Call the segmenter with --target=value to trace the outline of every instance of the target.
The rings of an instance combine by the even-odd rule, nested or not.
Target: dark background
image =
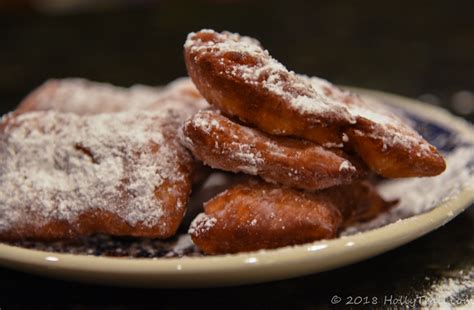
[[[187,33],[204,28],[237,32],[258,38],[275,58],[296,72],[323,77],[337,83],[382,90],[417,98],[445,107],[474,122],[474,1],[466,1],[187,1],[99,1],[95,4],[70,8],[40,5],[40,1],[0,1],[0,112],[4,113],[10,110],[31,90],[47,79],[75,76],[127,86],[137,83],[160,85],[186,74],[182,56],[182,47]],[[49,307],[67,302],[75,309],[106,306],[113,310],[147,304],[155,308],[207,307],[211,305],[234,308],[256,307],[260,308],[291,307],[311,309],[329,305],[331,296],[382,296],[391,294],[413,296],[427,288],[436,281],[474,272],[474,242],[473,238],[474,212],[470,209],[445,227],[404,247],[362,263],[318,275],[261,285],[222,289],[174,291],[164,290],[119,289],[81,285],[31,276],[0,268],[0,308]],[[474,290],[471,285],[463,294],[474,295]]]
[[[258,38],[273,55],[289,68],[297,72],[324,77],[336,83],[378,89],[413,97],[425,95],[422,99],[454,107],[455,112],[471,117],[474,109],[474,26],[474,1],[306,1],[132,1],[118,6],[122,1],[109,1],[110,5],[92,9],[73,9],[43,8],[39,11],[37,2],[12,1],[0,8],[0,97],[3,113],[13,108],[23,96],[46,79],[76,76],[127,86],[135,83],[162,84],[186,74],[182,54],[182,46],[188,32],[206,28],[238,32]]]

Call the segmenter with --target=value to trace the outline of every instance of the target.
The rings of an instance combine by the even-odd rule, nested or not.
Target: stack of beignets
[[[335,237],[341,228],[355,222],[373,218],[394,204],[383,200],[376,191],[375,186],[363,178],[373,172],[388,178],[438,175],[445,169],[445,161],[438,151],[386,107],[374,102],[365,102],[356,95],[338,88],[324,80],[295,74],[271,57],[256,40],[227,32],[218,33],[208,29],[189,35],[185,45],[185,60],[189,75],[199,91],[214,108],[198,112],[183,127],[182,136],[183,144],[199,159],[213,168],[259,176],[264,180],[253,179],[233,187],[204,204],[204,212],[195,219],[189,231],[196,245],[207,254],[229,253],[279,247]]]
[[[189,229],[193,241],[205,254],[218,254],[274,248],[336,237],[343,228],[354,223],[372,219],[397,203],[382,199],[371,180],[375,174],[388,178],[434,176],[446,169],[443,157],[399,117],[378,102],[366,101],[321,79],[295,74],[271,57],[256,40],[231,33],[204,30],[189,35],[185,45],[185,61],[190,77],[177,80],[161,89],[141,85],[125,88],[79,79],[49,80],[25,98],[15,111],[2,117],[0,124],[0,240],[68,240],[99,233],[122,236],[168,238],[176,234],[186,212],[193,184],[207,174],[198,172],[201,162],[213,168],[235,173],[225,190],[205,203]],[[190,220],[198,213],[189,212]]]

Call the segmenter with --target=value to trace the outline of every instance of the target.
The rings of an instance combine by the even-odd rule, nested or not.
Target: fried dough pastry
[[[0,128],[0,240],[11,240],[24,239],[47,240],[70,239],[97,233],[132,236],[162,238],[173,236],[182,220],[191,190],[191,174],[194,162],[187,150],[181,146],[176,136],[177,129],[181,124],[172,113],[132,112],[105,114],[84,117],[73,114],[50,111],[39,111],[3,117]]]
[[[347,92],[342,91],[328,82],[317,78],[310,78],[290,72],[285,67],[270,56],[256,40],[227,32],[217,33],[211,30],[204,30],[189,35],[185,44],[185,59],[189,75],[203,96],[213,105],[220,109],[224,114],[237,117],[242,121],[270,134],[301,137],[327,147],[348,147],[355,150],[371,169],[383,176],[388,178],[438,175],[444,171],[446,163],[438,151],[402,120],[380,104],[368,104],[358,97]]]
[[[223,254],[274,248],[294,244],[306,243],[316,240],[334,238],[342,222],[341,214],[330,201],[323,201],[317,195],[284,188],[261,181],[254,180],[247,183],[237,185],[227,190],[204,204],[205,213],[198,215],[192,224],[189,231],[195,244],[206,254]]]
[[[324,191],[324,194],[328,196],[333,202],[341,213],[343,218],[342,228],[346,227],[355,223],[367,221],[373,219],[397,204],[399,200],[386,201],[381,197],[372,181],[366,180],[358,181],[348,185],[339,186],[330,188]]]
[[[345,143],[355,150],[370,168],[379,174],[388,178],[434,176],[443,172],[446,167],[445,161],[436,148],[427,142],[402,119],[376,100],[363,100],[358,96],[350,92],[342,90],[325,80],[314,77],[310,78],[301,76],[308,80],[316,91],[323,94],[328,101],[342,102],[357,122],[346,131],[347,135]]]
[[[329,102],[322,96],[316,92],[306,80],[288,70],[280,63],[271,57],[268,52],[261,47],[258,41],[251,38],[226,32],[218,33],[211,30],[203,30],[196,33],[190,33],[184,47],[185,61],[189,75],[200,92],[209,103],[218,108],[226,115],[237,117],[242,121],[270,134],[302,137],[320,144],[342,144],[342,129],[355,121],[342,104]]]
[[[198,215],[191,225],[189,232],[194,243],[206,254],[224,254],[275,248],[291,245],[301,244],[323,239],[335,238],[340,228],[347,223],[371,218],[394,204],[385,202],[372,187],[364,182],[357,182],[350,185],[332,188],[328,190],[316,192],[304,192],[278,186],[254,179],[230,188],[204,204],[205,213]]]
[[[17,114],[32,111],[39,111],[52,110],[62,112],[74,113],[80,115],[90,115],[128,111],[152,111],[170,109],[174,111],[183,121],[200,109],[207,107],[207,103],[199,93],[189,78],[181,78],[174,81],[163,88],[158,88],[142,85],[135,85],[129,88],[120,87],[105,83],[94,82],[77,78],[70,78],[58,80],[49,80],[35,90],[22,101],[15,111]]]
[[[364,175],[365,168],[354,160],[354,164],[349,160],[349,156],[338,149],[330,150],[310,142],[302,140],[283,137],[270,136],[259,131],[239,124],[225,117],[215,110],[202,110],[186,121],[183,127],[183,143],[196,157],[211,167],[234,172],[242,172],[252,175],[257,175],[270,182],[283,184],[291,187],[309,190],[316,190],[342,184],[348,184]]]

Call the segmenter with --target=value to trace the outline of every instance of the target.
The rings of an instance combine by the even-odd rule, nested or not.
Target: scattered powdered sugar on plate
[[[58,242],[42,242],[25,240],[10,243],[11,245],[49,252],[67,253],[71,254],[97,256],[138,258],[149,258],[153,259],[164,258],[171,258],[187,256],[202,256],[200,252],[194,245],[189,234],[181,234],[165,240],[155,239],[141,238],[121,237],[105,235],[95,235],[79,239],[72,242],[56,241]]]

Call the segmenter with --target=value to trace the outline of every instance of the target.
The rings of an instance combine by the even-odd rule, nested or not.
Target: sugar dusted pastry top
[[[360,135],[370,135],[382,139],[384,144],[383,148],[387,149],[398,145],[399,147],[408,148],[420,147],[420,151],[426,153],[431,151],[429,143],[425,140],[414,130],[409,125],[406,121],[392,111],[386,106],[374,99],[368,98],[362,99],[356,94],[338,87],[326,80],[316,77],[300,76],[308,81],[316,91],[326,98],[327,102],[342,103],[355,120],[359,122],[366,122],[377,129],[370,132],[356,131]]]
[[[93,82],[85,79],[77,78],[67,78],[58,80],[54,79],[47,81],[25,99],[20,105],[17,110],[21,111],[36,110],[51,110],[74,113],[80,115],[86,115],[104,113],[116,112],[133,109],[139,109],[149,104],[157,99],[160,95],[162,91],[160,89],[141,85],[137,85],[127,88],[115,86],[108,83]]]
[[[131,226],[153,227],[165,235],[169,228],[162,224],[162,220],[171,215],[168,206],[183,211],[188,197],[192,159],[188,153],[178,142],[175,136],[179,124],[170,112],[163,111],[159,113],[142,112],[102,114],[84,117],[73,114],[49,111],[27,113],[16,116],[7,116],[2,119],[0,138],[0,232],[20,227],[45,225],[49,221],[57,220],[75,223],[81,214],[96,210],[109,212],[116,215]],[[166,195],[159,194],[162,189],[166,189]]]
[[[22,113],[34,110],[50,110],[73,113],[80,115],[89,115],[127,111],[149,111],[166,108],[173,109],[182,120],[190,116],[196,111],[207,106],[206,102],[199,93],[189,78],[180,78],[161,88],[142,85],[135,85],[129,88],[121,87],[107,83],[95,82],[79,78],[56,79],[48,80],[23,100],[17,109],[16,113]]]
[[[329,102],[311,87],[310,83],[291,71],[271,56],[267,50],[263,49],[259,42],[255,39],[228,32],[219,33],[208,29],[195,33],[190,33],[184,46],[186,50],[196,63],[210,59],[215,67],[215,73],[257,88],[279,98],[287,104],[290,109],[306,115],[316,116],[321,123],[335,122],[349,123],[353,121],[350,114],[346,111],[342,105],[334,102]]]

